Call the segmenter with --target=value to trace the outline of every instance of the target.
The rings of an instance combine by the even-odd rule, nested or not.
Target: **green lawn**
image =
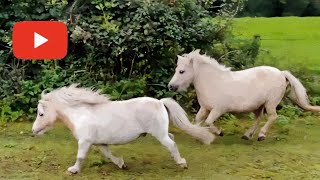
[[[270,55],[277,57],[272,61],[279,60],[279,66],[283,68],[290,66],[299,66],[303,65],[320,73],[320,17],[306,17],[302,18],[298,17],[280,17],[278,18],[245,18],[235,19],[234,33],[239,37],[253,37],[253,35],[258,34],[261,36],[261,41],[262,49],[267,50],[272,54]],[[269,64],[271,60],[264,63]]]
[[[141,138],[130,144],[119,146],[110,146],[116,156],[123,156],[129,170],[120,170],[108,160],[104,160],[103,156],[96,147],[92,148],[81,173],[73,176],[66,173],[66,169],[73,164],[76,157],[77,146],[75,141],[68,130],[59,124],[47,134],[37,137],[32,137],[30,131],[32,124],[26,123],[0,124],[0,179],[125,179],[215,179],[219,180],[260,179],[320,179],[320,173],[320,130],[320,117],[310,117],[297,120],[285,131],[275,125],[270,132],[268,138],[262,142],[257,142],[256,137],[250,141],[241,139],[243,132],[252,122],[245,120],[234,122],[237,126],[237,133],[218,138],[213,145],[203,145],[183,133],[175,132],[175,139],[182,156],[186,158],[189,168],[184,170],[175,165],[166,149],[151,136]]]

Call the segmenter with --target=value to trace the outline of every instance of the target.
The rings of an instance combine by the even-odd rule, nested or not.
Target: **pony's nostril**
[[[34,134],[38,134],[37,133],[36,129],[32,129],[32,133]]]
[[[177,90],[177,86],[171,85],[169,87],[170,90],[175,91]]]

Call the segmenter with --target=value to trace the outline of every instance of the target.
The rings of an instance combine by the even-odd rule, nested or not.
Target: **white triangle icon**
[[[39,34],[35,32],[34,33],[34,48],[36,48],[40,46],[48,41],[49,40]]]

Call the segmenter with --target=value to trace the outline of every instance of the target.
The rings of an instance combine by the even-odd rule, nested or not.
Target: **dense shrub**
[[[74,12],[65,14],[66,5],[73,5],[64,0],[49,1],[15,0],[13,1],[0,1],[0,5],[7,8],[0,10],[0,73],[0,118],[5,121],[15,121],[19,119],[29,119],[33,120],[40,95],[45,88],[50,90],[73,83],[79,83],[84,86],[93,86],[111,95],[113,99],[127,99],[139,96],[149,96],[160,98],[169,96],[174,97],[191,112],[195,112],[198,108],[194,91],[180,94],[173,93],[168,91],[167,84],[174,71],[176,55],[188,52],[194,49],[198,48],[237,69],[243,68],[253,63],[259,46],[256,39],[240,41],[230,34],[230,18],[219,15],[212,19],[204,4],[196,0],[172,1],[156,1],[152,0],[132,1],[127,0],[113,1],[92,0],[84,3]],[[59,20],[67,23],[69,31],[69,45],[68,54],[64,59],[55,61],[27,61],[19,60],[13,57],[11,47],[11,30],[15,21],[32,20]],[[67,20],[70,16],[72,20]]]

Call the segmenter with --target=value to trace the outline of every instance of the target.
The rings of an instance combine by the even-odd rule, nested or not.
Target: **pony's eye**
[[[39,113],[39,116],[43,116],[43,114],[41,113]]]
[[[184,70],[180,70],[179,73],[182,74],[185,72]]]

